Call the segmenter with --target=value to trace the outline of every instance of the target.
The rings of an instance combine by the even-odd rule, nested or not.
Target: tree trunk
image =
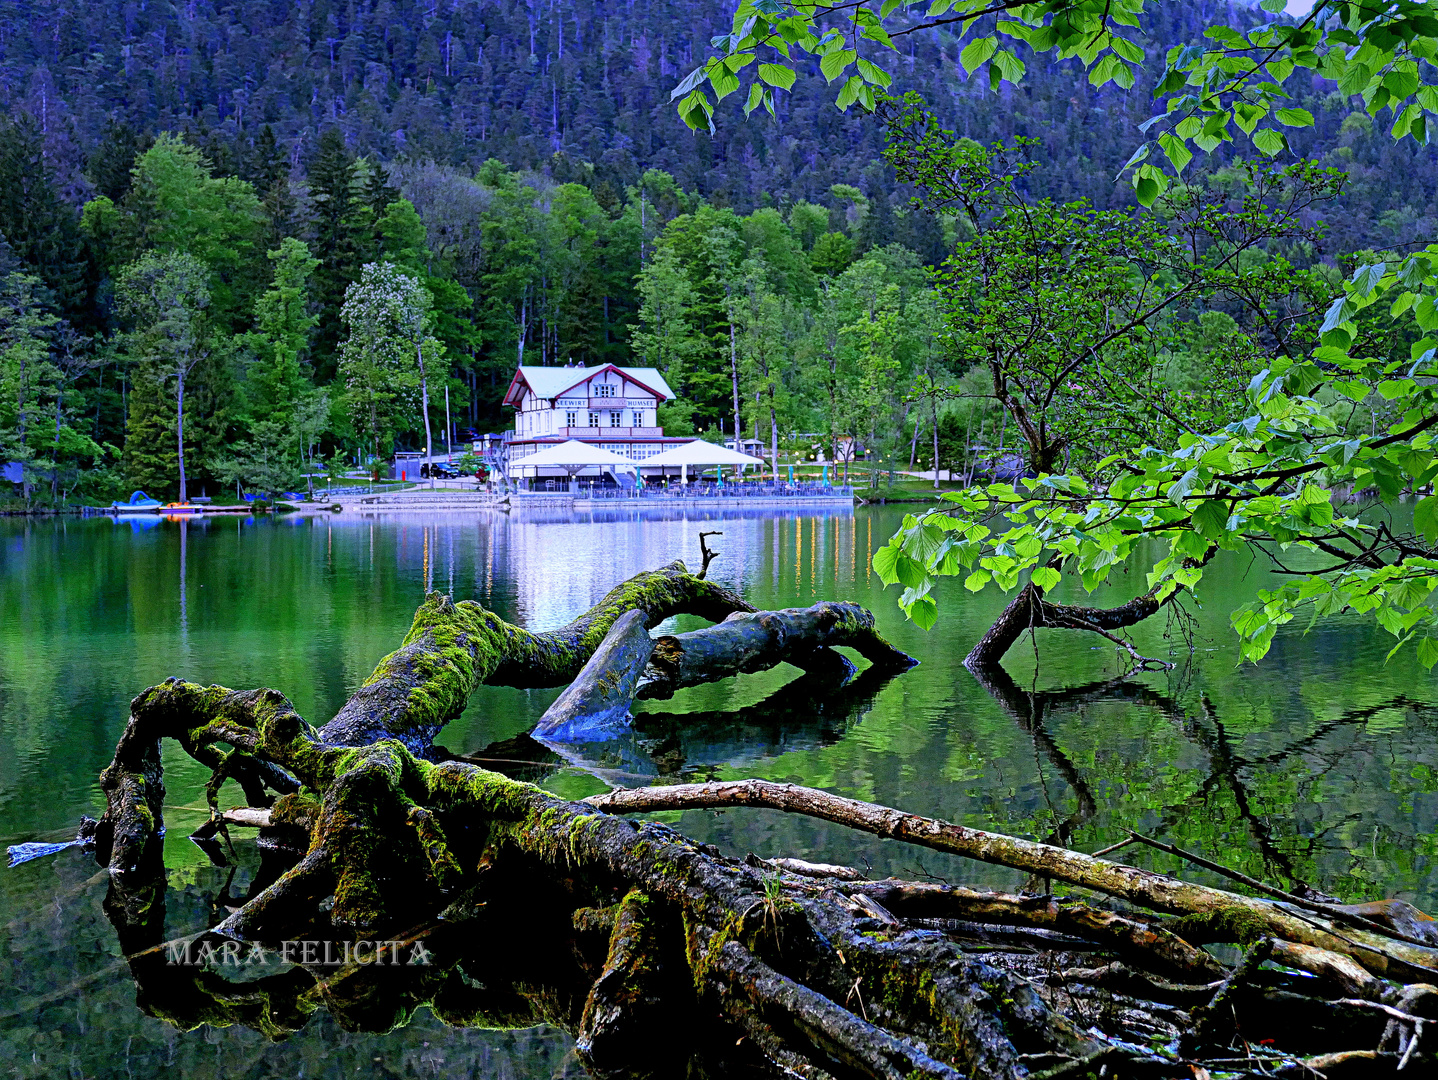
[[[646,683],[639,690],[646,698],[731,675],[764,670],[784,661],[802,669],[825,660],[814,653],[835,646],[849,646],[882,670],[906,670],[917,662],[892,646],[875,631],[872,614],[858,605],[825,601],[809,608],[733,614],[716,626],[687,633],[663,636],[655,641]]]
[[[431,490],[435,489],[435,482],[432,458],[433,452],[431,424],[429,412],[429,401],[427,387],[427,378],[423,355],[423,345],[422,341],[417,344],[417,358],[421,380],[422,403],[425,437],[425,451]]]
[[[603,738],[629,721],[629,710],[641,677],[654,649],[654,641],[648,632],[643,611],[631,610],[616,620],[597,649],[567,688],[546,711],[532,734],[535,738],[559,741],[576,741]]]
[[[733,806],[756,806],[813,816],[873,834],[901,840],[1089,888],[1161,912],[1194,917],[1171,924],[1178,934],[1202,940],[1220,940],[1209,934],[1234,934],[1246,942],[1268,933],[1300,946],[1348,957],[1379,978],[1426,979],[1438,972],[1438,950],[1382,937],[1370,931],[1337,925],[1332,920],[1295,914],[1271,902],[1184,882],[1077,852],[910,814],[808,788],[753,779],[703,784],[616,790],[584,800],[587,804],[612,812],[699,809]],[[1296,954],[1283,962],[1301,966],[1309,962]]]
[[[772,478],[775,483],[779,482],[778,438],[777,419],[774,398],[774,386],[772,380],[768,387],[771,428],[771,450]]]
[[[1022,588],[966,657],[964,663],[971,671],[997,665],[1008,650],[1026,630],[1042,628],[1084,630],[1107,634],[1135,625],[1154,614],[1169,601],[1158,601],[1155,589],[1114,608],[1095,608],[1052,603],[1044,599],[1043,591],[1030,583]]]
[[[177,385],[177,442],[179,485],[178,498],[181,503],[185,503],[187,499],[187,487],[184,454],[184,393],[185,367],[183,363],[178,372]]]
[[[55,433],[52,452],[52,503],[58,498],[58,469],[59,446],[62,422],[62,411],[63,389],[56,396]]]
[[[881,672],[900,672],[917,662],[890,645],[873,628],[873,614],[854,604],[825,602],[806,609],[731,614],[718,625],[687,633],[650,638],[640,611],[622,615],[565,692],[546,711],[533,735],[552,741],[596,741],[608,737],[628,719],[628,708],[635,696],[647,698],[669,697],[678,689],[788,663],[807,672],[821,670],[830,673],[830,689],[839,689],[853,676],[853,665],[831,650],[835,646],[851,646]]]
[[[742,432],[740,385],[737,358],[737,348],[732,306],[731,288],[726,284],[725,288],[731,361],[731,368],[734,432],[734,449],[736,453],[741,452]]]
[[[939,471],[940,467],[939,458],[939,429],[937,409],[937,396],[931,399],[931,419],[933,446],[934,488],[939,490]]]
[[[331,931],[367,939],[430,919],[449,904],[451,921],[476,900],[485,879],[467,868],[530,863],[563,871],[577,926],[597,923],[580,917],[607,904],[617,882],[629,898],[607,926],[607,961],[581,1007],[550,1009],[548,1017],[582,1033],[584,1054],[601,1054],[602,1033],[616,1030],[615,1002],[629,998],[655,1002],[657,984],[640,982],[629,996],[618,991],[638,969],[636,949],[660,951],[681,963],[681,985],[694,1004],[683,1015],[712,1015],[773,1061],[815,1076],[851,1073],[897,1080],[917,1076],[961,1080],[950,1059],[981,1076],[1021,1080],[1025,1047],[1084,1054],[1097,1045],[1046,1008],[1024,981],[965,955],[952,943],[919,931],[874,938],[860,932],[848,901],[828,898],[810,881],[778,886],[755,868],[696,848],[663,826],[626,822],[468,765],[427,762],[404,745],[415,740],[419,697],[429,716],[454,716],[473,684],[512,671],[528,686],[572,670],[593,648],[580,642],[610,629],[615,603],[640,607],[652,622],[678,611],[734,607],[728,595],[675,566],[625,583],[572,626],[545,636],[524,633],[471,604],[430,596],[400,651],[388,657],[338,718],[316,733],[275,690],[240,692],[170,681],[141,693],[101,784],[109,805],[96,837],[99,858],[110,867],[113,890],[108,909],[135,955],[140,931],[156,929],[155,860],[163,799],[158,740],[171,736],[217,775],[239,778],[255,803],[266,786],[285,793],[268,809],[270,827],[304,834],[305,855],[215,928],[217,933],[244,941],[276,941],[311,924],[328,897]],[[232,999],[264,1005],[244,1012],[256,1025],[293,1023],[295,995],[310,979],[298,971],[262,986],[202,979],[195,968],[131,965],[137,977],[169,981],[140,995],[188,1017],[220,1015]],[[420,999],[455,1017],[469,981],[453,967],[430,974]],[[373,994],[336,994],[329,975],[327,1001],[343,1023],[363,1027]],[[655,928],[647,942],[636,908],[653,906]],[[861,1009],[854,1000],[854,986],[868,987],[872,999]]]

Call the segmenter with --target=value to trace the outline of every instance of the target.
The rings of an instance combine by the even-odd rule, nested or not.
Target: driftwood
[[[1433,1063],[1421,1029],[1438,996],[1412,985],[1438,979],[1438,953],[1342,917],[1186,883],[1061,848],[963,827],[820,792],[759,781],[618,791],[578,804],[449,756],[432,742],[477,685],[573,686],[566,716],[627,705],[650,627],[674,613],[696,613],[716,626],[656,641],[644,677],[678,686],[782,662],[834,664],[833,646],[854,647],[876,668],[909,662],[876,634],[867,611],[836,603],[794,612],[756,613],[737,595],[674,564],[623,583],[573,624],[548,634],[528,633],[474,604],[429,595],[404,641],[330,722],[316,730],[275,690],[238,691],[171,680],[140,693],[101,786],[108,806],[94,834],[97,857],[110,871],[109,911],[147,1011],[180,1027],[240,1023],[281,1038],[325,1007],[346,1028],[387,1031],[422,1003],[451,1025],[556,1024],[574,1033],[581,1058],[595,1076],[764,1074],[913,1078],[1197,1075],[1274,1016],[1290,1017],[1267,1058],[1268,1072],[1305,1068],[1303,1055],[1357,1053],[1369,1068]],[[264,871],[202,940],[256,943],[316,937],[338,947],[383,938],[398,951],[423,944],[434,959],[422,968],[298,962],[276,975],[234,983],[212,968],[166,964],[159,834],[164,797],[159,745],[170,737],[210,770],[211,829],[259,828]],[[660,824],[626,820],[629,811],[751,805],[814,815],[893,838],[993,862],[1124,900],[1124,911],[1070,898],[1011,895],[901,881],[868,882],[852,869],[784,859],[731,859]],[[1234,974],[1202,945],[1262,942],[1295,975],[1251,959]],[[220,813],[217,797],[225,780],[235,779],[249,805]],[[1219,1023],[1222,1007],[1254,1024]],[[684,1040],[661,1036],[682,1020]]]

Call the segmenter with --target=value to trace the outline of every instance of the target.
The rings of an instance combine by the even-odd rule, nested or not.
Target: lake
[[[95,777],[110,759],[133,695],[167,676],[283,691],[310,722],[323,723],[403,635],[427,588],[474,600],[531,629],[553,629],[583,611],[621,579],[680,557],[697,566],[699,531],[722,530],[711,574],[765,609],[847,598],[872,608],[883,633],[922,664],[885,682],[861,679],[826,699],[784,691],[797,672],[785,667],[638,704],[635,731],[622,739],[550,753],[524,738],[558,692],[482,688],[439,741],[572,798],[622,785],[752,776],[811,785],[960,822],[1096,851],[1137,830],[1286,886],[1296,879],[1349,900],[1400,896],[1431,912],[1438,906],[1433,865],[1438,793],[1438,693],[1409,651],[1384,664],[1393,639],[1357,616],[1283,628],[1261,666],[1241,666],[1227,616],[1269,572],[1254,560],[1227,554],[1207,571],[1203,608],[1191,622],[1158,617],[1133,634],[1141,652],[1177,659],[1175,670],[1115,680],[1126,668],[1110,645],[1090,636],[1047,630],[1011,651],[1003,678],[981,685],[960,663],[1004,601],[943,582],[939,625],[927,634],[908,624],[869,567],[869,555],[900,524],[902,508],[873,507],[797,516],[619,511],[578,515],[217,519],[0,519],[0,832],[5,844],[72,837],[78,817],[104,810]],[[544,1027],[502,1031],[448,1029],[422,1008],[407,1025],[385,1035],[344,1032],[323,1012],[282,1043],[241,1027],[183,1032],[144,1014],[103,906],[105,877],[88,854],[74,849],[0,873],[0,1069],[16,1077],[226,1078],[379,1076],[533,1078],[584,1075],[563,1032]],[[666,815],[679,830],[727,850],[847,863],[890,874],[1017,888],[1021,875],[770,812],[736,810]],[[166,935],[176,937],[219,921],[228,876],[186,837],[202,820],[204,771],[171,745],[166,752]],[[1133,847],[1120,857],[1163,872],[1180,869],[1173,857]],[[1115,604],[1142,590],[1117,581],[1093,599]],[[1223,880],[1185,868],[1185,876],[1217,885]]]

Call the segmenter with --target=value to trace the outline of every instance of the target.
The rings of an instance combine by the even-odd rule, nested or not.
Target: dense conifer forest
[[[286,488],[299,473],[423,442],[412,353],[432,342],[447,377],[429,374],[431,404],[448,388],[457,426],[492,431],[508,425],[497,403],[515,363],[639,362],[663,367],[682,399],[661,418],[672,432],[733,430],[736,380],[744,429],[784,453],[850,432],[901,465],[965,467],[974,447],[1013,444],[1002,412],[945,322],[953,292],[929,274],[972,235],[973,222],[951,208],[923,209],[883,155],[890,128],[862,110],[838,111],[820,78],[800,79],[772,121],[761,111],[745,122],[736,102],[714,133],[690,133],[669,104],[670,90],[729,21],[726,4],[308,3],[192,3],[8,3],[0,8],[0,92],[10,119],[0,131],[0,317],[5,333],[0,457],[25,464],[24,498],[91,498],[134,485],[175,492],[177,395],[184,388],[186,466],[193,487]],[[1125,214],[1135,206],[1131,187],[1114,181],[1148,112],[1148,92],[1093,88],[1080,64],[1031,56],[1020,87],[965,76],[956,39],[941,28],[903,40],[895,89],[918,91],[943,126],[978,142],[1028,140],[1013,197]],[[1315,127],[1291,135],[1293,154],[1342,171],[1342,190],[1304,207],[1302,229],[1267,238],[1257,251],[1308,275],[1309,309],[1363,250],[1401,249],[1433,233],[1434,151],[1387,138],[1358,104],[1315,75],[1297,102],[1316,116]],[[1147,349],[1170,385],[1189,387],[1232,325],[1253,330],[1253,350],[1272,349],[1261,324],[1232,304],[1194,299]],[[1200,2],[1166,9],[1144,30],[1152,57],[1219,20],[1242,26],[1257,13]],[[1193,167],[1207,191],[1237,196],[1241,162],[1227,146]],[[398,270],[393,288],[354,292],[370,263]],[[391,309],[399,297],[424,310],[405,327]]]

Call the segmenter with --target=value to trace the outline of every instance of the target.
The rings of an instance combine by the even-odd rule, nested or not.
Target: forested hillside
[[[958,216],[920,211],[883,157],[885,126],[861,112],[838,113],[820,78],[801,79],[771,121],[761,110],[746,122],[735,99],[715,133],[691,133],[676,116],[668,92],[729,21],[725,2],[531,4],[448,2],[60,3],[0,4],[0,97],[11,120],[0,132],[0,316],[4,337],[0,457],[27,463],[25,494],[95,494],[133,484],[174,491],[178,397],[185,386],[187,469],[199,485],[283,486],[303,468],[422,442],[418,373],[403,356],[430,356],[427,388],[433,404],[449,389],[456,419],[484,430],[506,425],[497,402],[514,364],[643,360],[664,367],[685,400],[664,419],[673,431],[733,425],[733,379],[742,383],[742,421],[759,433],[856,431],[919,462],[919,415],[896,387],[927,379],[931,435],[939,426],[940,388],[966,377],[942,318],[943,297],[926,275],[967,235]],[[896,89],[919,91],[959,137],[1034,140],[1016,195],[1129,211],[1133,189],[1113,182],[1148,111],[1148,93],[1093,88],[1079,64],[1032,57],[1021,87],[966,78],[955,37],[940,29],[905,38]],[[1314,77],[1301,101],[1318,123],[1291,136],[1294,151],[1345,171],[1346,190],[1307,209],[1302,242],[1268,251],[1302,269],[1346,261],[1359,249],[1402,247],[1434,232],[1435,151],[1385,138],[1354,100]],[[1147,30],[1151,57],[1220,18],[1242,26],[1249,9],[1170,4]],[[367,263],[397,268],[422,314],[402,333],[377,278],[359,291]],[[965,406],[962,439],[948,404],[948,446],[1003,439],[997,407]],[[1200,163],[1214,191],[1238,193],[1224,148]],[[1178,352],[1196,356],[1197,329]]]
[[[600,200],[617,198],[648,168],[665,170],[685,189],[736,209],[825,197],[834,182],[859,185],[871,199],[887,178],[872,168],[883,142],[881,130],[857,111],[841,115],[820,79],[800,79],[792,95],[780,95],[778,123],[760,113],[744,123],[737,99],[724,103],[731,117],[713,135],[689,133],[668,102],[672,86],[707,53],[710,36],[727,31],[731,7],[723,0],[667,0],[663,3],[553,3],[480,0],[353,0],[145,3],[7,0],[0,8],[0,105],[37,117],[56,180],[73,202],[103,185],[106,166],[127,168],[128,138],[158,131],[191,131],[221,171],[240,168],[268,125],[289,167],[303,170],[327,127],[340,129],[351,152],[383,160],[429,160],[473,170],[491,156],[515,168],[567,172],[552,156],[591,164]],[[899,88],[918,90],[958,132],[983,141],[1029,134],[1044,143],[1033,189],[1062,201],[1086,196],[1102,207],[1131,197],[1110,183],[1138,139],[1136,124],[1148,116],[1146,88],[1093,90],[1079,64],[1021,53],[1029,67],[1022,86],[989,93],[987,79],[969,81],[958,63],[958,38],[938,29],[904,39]],[[1297,152],[1330,154],[1357,174],[1346,212],[1328,215],[1344,248],[1397,241],[1430,206],[1438,169],[1432,151],[1370,137],[1373,126],[1320,79],[1300,104],[1318,116],[1316,128],[1293,138]],[[1253,17],[1245,6],[1200,1],[1162,6],[1162,18],[1146,28],[1151,59],[1176,42],[1196,41],[1215,20],[1241,26]]]

